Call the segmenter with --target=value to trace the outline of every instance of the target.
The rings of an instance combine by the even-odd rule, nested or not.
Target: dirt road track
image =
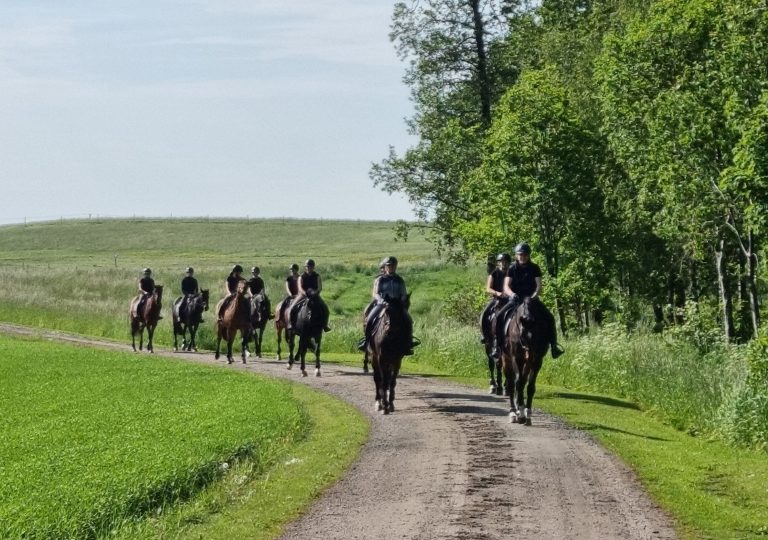
[[[373,410],[373,380],[360,369],[325,364],[321,377],[302,378],[297,370],[287,371],[284,362],[251,358],[246,366],[214,360],[212,354],[184,354],[157,352],[161,355],[220,365],[225,369],[242,369],[298,381],[340,397],[366,412],[372,424],[371,435],[353,469],[284,532],[283,539],[484,539],[666,539],[676,537],[671,522],[645,495],[631,471],[586,435],[535,409],[532,427],[508,423],[506,399],[432,378],[403,376],[398,380],[396,412],[386,417]],[[126,350],[130,347],[0,323],[0,332],[39,335],[53,339]]]

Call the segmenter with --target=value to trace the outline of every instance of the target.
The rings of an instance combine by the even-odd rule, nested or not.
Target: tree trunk
[[[491,101],[490,80],[488,74],[486,46],[485,45],[485,24],[482,15],[480,5],[480,0],[470,0],[473,17],[474,33],[477,58],[478,80],[481,111],[481,116],[484,127],[489,127],[491,123]]]
[[[720,237],[715,254],[716,266],[721,307],[722,307],[724,339],[727,343],[732,341],[734,332],[731,294],[729,289],[727,276],[724,261],[725,239]]]
[[[555,304],[556,310],[558,314],[560,329],[564,337],[568,336],[567,335],[567,326],[566,321],[565,312],[559,297],[555,297]]]
[[[753,235],[751,229],[748,234],[748,251],[747,274],[747,289],[749,297],[751,311],[752,333],[753,337],[757,337],[759,333],[760,321],[759,302],[756,284],[756,274],[757,258],[755,254],[755,249]]]

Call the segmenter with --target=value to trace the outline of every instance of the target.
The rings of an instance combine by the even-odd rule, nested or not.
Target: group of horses
[[[494,319],[496,310],[484,310],[480,323],[490,375],[490,392],[499,395],[504,393],[510,397],[510,422],[531,425],[531,408],[536,389],[536,379],[549,346],[546,308],[537,297],[525,299],[509,317],[505,325],[500,354],[497,358],[492,354],[493,346],[496,341],[496,325]],[[506,384],[502,387],[502,373]]]
[[[294,313],[289,313],[287,308],[294,298],[285,298],[275,306],[274,314],[270,312],[268,300],[263,293],[248,296],[246,281],[240,281],[236,292],[216,322],[216,343],[215,358],[219,360],[222,339],[226,342],[227,363],[233,363],[233,343],[239,331],[241,338],[241,362],[246,363],[249,342],[253,340],[255,356],[260,357],[264,329],[270,319],[274,317],[277,334],[277,359],[281,360],[281,341],[285,339],[288,349],[288,369],[292,368],[295,362],[299,362],[302,376],[307,376],[305,358],[310,349],[315,355],[315,375],[320,376],[320,350],[324,330],[323,309],[319,296],[313,292],[293,307]],[[376,390],[375,407],[384,414],[394,411],[395,387],[402,360],[406,350],[407,333],[404,307],[399,301],[387,299],[380,314],[371,326],[372,332],[367,344],[366,363],[370,358]],[[203,290],[197,294],[188,296],[184,309],[180,309],[181,298],[175,302],[172,310],[173,320],[174,350],[178,351],[178,337],[182,339],[181,350],[196,351],[196,335],[204,313],[209,308],[209,290]],[[144,330],[147,330],[147,351],[153,352],[153,335],[161,315],[163,286],[157,285],[138,310],[139,296],[135,297],[130,303],[130,324],[133,350],[137,352],[136,337],[140,338],[138,351],[143,349]],[[217,304],[215,312],[218,316],[224,298]],[[298,336],[298,349],[295,343]]]

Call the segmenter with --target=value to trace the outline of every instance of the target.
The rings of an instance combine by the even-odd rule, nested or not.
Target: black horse
[[[531,408],[536,389],[536,379],[550,344],[550,326],[547,309],[538,298],[525,298],[512,317],[505,336],[506,346],[501,357],[510,397],[510,421],[531,425]],[[527,384],[527,394],[524,401],[523,393]],[[509,387],[514,380],[514,391]]]
[[[496,336],[496,329],[495,318],[499,309],[505,302],[501,303],[499,299],[493,298],[487,303],[482,312],[480,318],[480,324],[490,377],[489,384],[489,393],[498,395],[502,395],[505,388],[502,384],[502,370],[501,359],[493,358],[492,351]]]
[[[262,349],[262,342],[264,330],[271,316],[271,309],[269,300],[263,292],[251,297],[251,324],[253,328],[252,338],[254,343],[254,353],[257,357],[261,357]]]
[[[209,291],[206,288],[199,293],[189,296],[183,310],[181,305],[184,298],[182,297],[177,298],[172,308],[174,340],[174,350],[178,352],[178,336],[182,337],[182,344],[181,349],[188,351],[197,351],[195,339],[199,325],[202,321],[203,312],[208,310],[209,306]],[[187,340],[186,332],[189,332],[189,339]]]
[[[312,347],[315,357],[315,376],[321,376],[320,366],[320,351],[322,338],[325,312],[320,297],[315,293],[311,293],[297,303],[293,308],[296,312],[295,323],[292,324],[294,333],[299,338],[297,356],[300,363],[302,376],[306,376],[305,361],[307,350]],[[296,358],[289,360],[289,370]]]
[[[367,352],[371,359],[376,392],[375,396],[376,408],[384,414],[388,414],[394,411],[395,389],[398,375],[405,352],[410,348],[410,334],[406,317],[405,307],[401,301],[396,299],[387,299],[383,310],[376,320],[371,321],[371,333],[368,343]]]

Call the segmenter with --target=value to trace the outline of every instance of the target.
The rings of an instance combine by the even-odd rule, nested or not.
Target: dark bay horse
[[[375,396],[376,408],[384,414],[388,414],[394,411],[395,389],[398,375],[404,354],[409,347],[404,305],[398,300],[389,299],[384,305],[384,309],[376,321],[372,321],[372,332],[368,342],[367,351],[371,359],[376,392]]]
[[[305,365],[305,359],[308,348],[312,347],[315,357],[315,376],[321,376],[320,365],[320,352],[323,333],[324,317],[324,310],[322,306],[320,298],[316,293],[311,293],[299,302],[301,303],[292,308],[298,310],[294,327],[295,334],[299,337],[297,356],[300,363],[302,376],[307,376]],[[289,360],[289,361],[289,370],[294,362]]]
[[[182,337],[182,350],[191,351],[197,351],[195,340],[197,331],[202,319],[203,312],[208,310],[209,306],[209,290],[205,289],[199,293],[194,295],[189,295],[185,308],[180,310],[183,297],[178,298],[174,303],[172,312],[173,316],[174,346],[174,350],[178,351],[178,336]],[[186,339],[187,332],[189,332],[189,340]]]
[[[509,387],[510,403],[510,421],[531,425],[531,408],[536,389],[536,379],[549,345],[549,325],[546,308],[538,298],[525,298],[513,315],[506,331],[505,349],[501,357],[508,388],[514,380],[514,390]],[[524,401],[523,392],[527,387],[527,394]]]
[[[490,377],[489,384],[489,393],[498,395],[502,395],[504,388],[502,384],[502,368],[501,359],[495,359],[492,354],[492,350],[496,339],[495,325],[495,319],[499,307],[504,304],[499,303],[499,299],[493,298],[487,303],[480,316],[480,324],[488,365]]]
[[[274,317],[275,319],[275,326],[277,337],[277,360],[281,360],[281,342],[283,338],[283,331],[285,340],[289,353],[289,369],[294,361],[295,333],[288,323],[289,319],[288,307],[295,297],[290,296],[285,298],[276,305]]]
[[[142,307],[139,310],[138,305],[142,296],[138,295],[131,301],[130,308],[130,324],[132,339],[132,346],[135,353],[136,351],[135,339],[137,334],[139,335],[139,350],[143,349],[143,334],[145,327],[148,335],[147,344],[147,351],[153,354],[153,337],[155,329],[160,318],[161,304],[162,300],[163,286],[158,285],[152,294],[147,297]]]
[[[261,357],[263,333],[266,326],[271,316],[271,312],[268,298],[263,292],[252,296],[250,300],[251,314],[251,323],[253,330],[252,336],[254,343],[254,353],[257,357]]]
[[[242,338],[241,349],[242,362],[246,364],[246,353],[248,341],[252,332],[251,320],[250,303],[245,294],[247,287],[245,280],[241,280],[238,285],[237,292],[226,308],[222,316],[221,320],[217,320],[216,325],[217,341],[215,353],[216,360],[220,357],[220,345],[223,338],[227,343],[227,359],[230,364],[233,362],[232,350],[232,344],[239,330]],[[221,299],[215,308],[218,315],[221,305],[225,299]]]

